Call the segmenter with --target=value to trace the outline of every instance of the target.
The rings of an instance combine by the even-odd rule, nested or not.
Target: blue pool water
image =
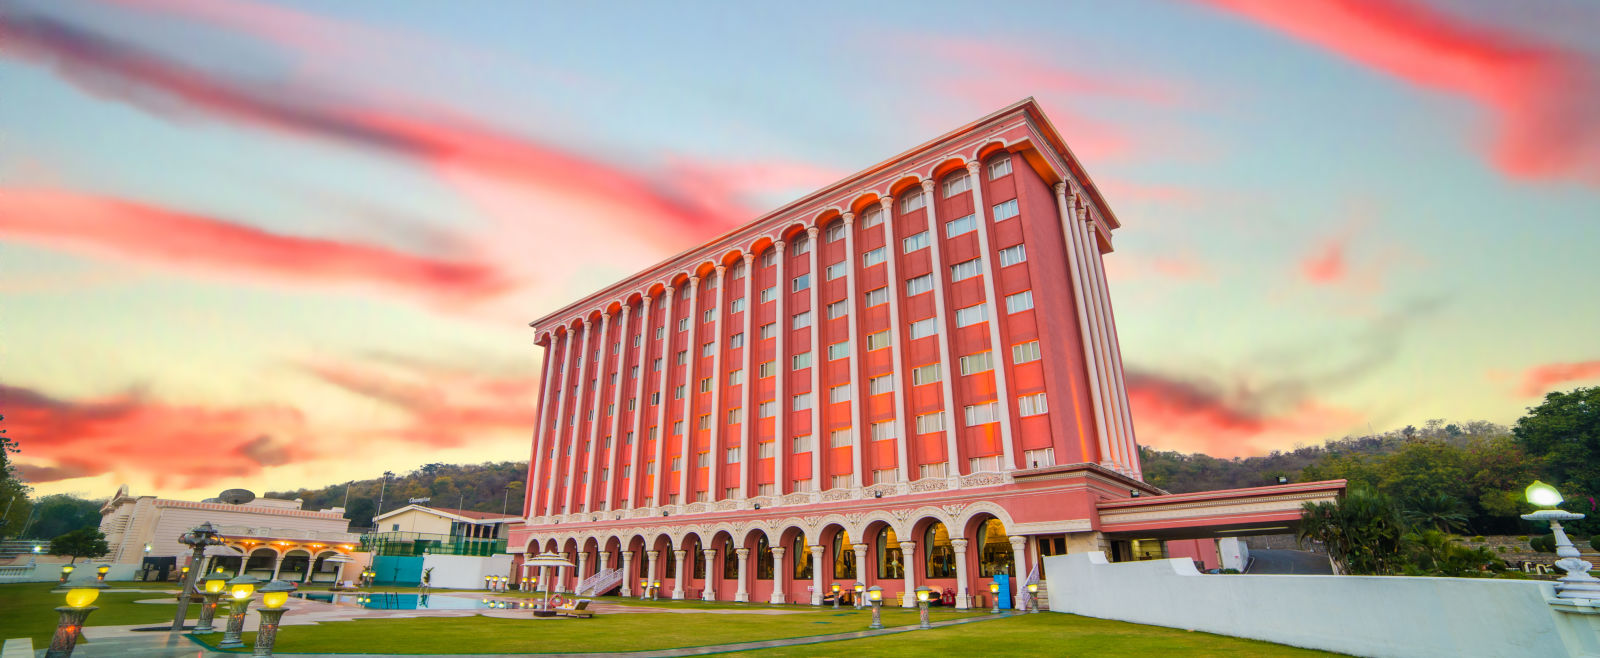
[[[509,601],[437,594],[427,595],[411,593],[346,593],[304,592],[293,595],[308,600],[347,605],[359,605],[368,609],[407,610],[429,609],[438,610],[518,609],[530,609],[536,607],[533,601]]]

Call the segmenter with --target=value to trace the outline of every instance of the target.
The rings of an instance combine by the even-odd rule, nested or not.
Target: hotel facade
[[[1000,574],[1019,593],[1042,555],[1093,550],[1128,551],[1118,537],[1161,536],[1180,527],[1282,523],[1304,500],[1328,497],[1329,486],[1293,485],[1178,501],[1143,482],[1103,259],[1120,224],[1087,174],[1030,98],[846,178],[531,323],[545,356],[523,525],[511,533],[512,552],[565,555],[579,566],[540,576],[556,591],[573,591],[588,578],[619,583],[622,595],[638,595],[640,582],[661,582],[661,596],[715,600],[819,603],[835,583],[877,585],[908,606],[920,585],[950,591],[964,608]],[[1124,534],[1102,515],[1124,518]]]

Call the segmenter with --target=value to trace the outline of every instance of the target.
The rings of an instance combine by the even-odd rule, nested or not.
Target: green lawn
[[[0,640],[12,638],[31,637],[36,647],[47,646],[59,619],[59,614],[53,608],[65,605],[64,593],[53,593],[54,583],[0,584]],[[101,593],[94,605],[99,609],[89,615],[85,625],[91,626],[170,623],[175,613],[175,605],[136,604],[132,601],[163,598],[160,594],[119,592],[111,588]],[[190,605],[188,613],[189,618],[198,617],[199,605]]]

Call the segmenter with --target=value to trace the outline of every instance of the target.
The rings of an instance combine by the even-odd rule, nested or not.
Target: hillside
[[[527,462],[493,462],[463,465],[429,463],[407,473],[394,475],[383,488],[381,477],[332,485],[320,488],[267,492],[264,497],[288,500],[299,498],[308,510],[344,506],[352,528],[363,528],[371,525],[382,492],[383,511],[390,511],[406,505],[410,499],[430,498],[430,506],[486,512],[520,514],[522,510],[522,488],[526,480]]]

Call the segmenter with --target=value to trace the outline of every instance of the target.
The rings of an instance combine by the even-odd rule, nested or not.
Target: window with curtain
[[[811,579],[813,572],[812,557],[803,534],[798,534],[788,555],[795,556],[794,562],[793,579]]]
[[[723,556],[722,577],[725,579],[736,580],[738,577],[738,555],[736,549],[730,544],[724,544],[722,550]]]
[[[676,560],[675,551],[669,549],[664,551],[665,565],[663,570],[662,577],[667,578],[676,578]]]
[[[707,566],[704,553],[701,546],[697,540],[688,547],[692,566],[692,578],[697,579],[705,579]]]
[[[978,534],[980,553],[979,577],[987,577],[1002,574],[1012,575],[1012,550],[1003,523],[997,519],[990,519],[980,526]]]
[[[764,533],[759,535],[756,543],[755,554],[756,563],[754,571],[756,580],[773,580],[775,571],[774,558],[771,547]]]
[[[856,579],[856,572],[855,555],[847,532],[842,530],[835,535],[833,542],[833,576],[835,580]]]
[[[886,526],[878,533],[876,543],[877,549],[878,579],[904,579],[904,564],[902,551],[899,547],[897,535],[892,528]]]
[[[946,527],[941,523],[934,522],[925,532],[923,543],[925,550],[926,578],[956,578],[955,553]]]

